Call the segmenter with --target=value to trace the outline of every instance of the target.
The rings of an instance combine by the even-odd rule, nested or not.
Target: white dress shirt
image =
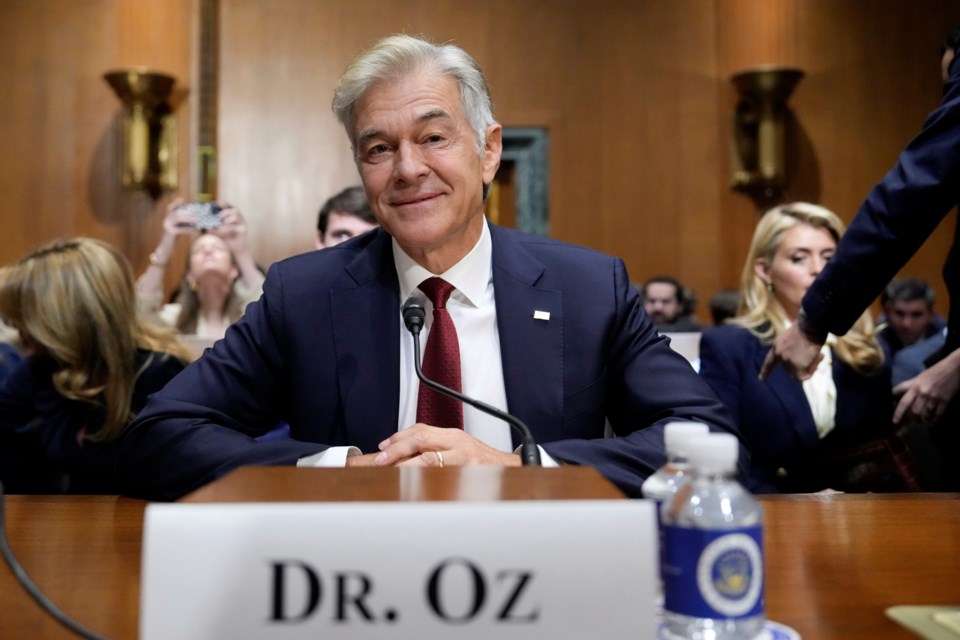
[[[460,347],[462,393],[504,411],[508,411],[503,374],[494,295],[492,264],[492,241],[485,218],[481,237],[469,253],[442,274],[434,274],[418,264],[401,249],[393,239],[393,256],[399,281],[401,305],[413,293],[419,293],[423,300],[426,313],[425,324],[420,337],[421,359],[428,340],[433,318],[433,305],[417,286],[426,279],[439,276],[454,286],[446,307],[456,328]],[[398,431],[415,424],[420,383],[415,373],[413,338],[400,320],[400,383]],[[505,452],[513,452],[511,428],[507,423],[464,404],[464,429],[466,433],[493,448]],[[342,446],[329,448],[325,451],[299,459],[298,466],[343,467],[348,455],[360,454],[359,448]],[[556,462],[540,448],[543,466],[557,466]]]

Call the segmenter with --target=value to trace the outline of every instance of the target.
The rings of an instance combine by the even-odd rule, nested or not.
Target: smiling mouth
[[[396,200],[391,204],[398,207],[414,205],[429,201],[439,196],[439,194],[427,194],[400,200]]]

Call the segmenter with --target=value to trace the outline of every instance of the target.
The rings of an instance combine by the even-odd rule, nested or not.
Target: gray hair
[[[381,82],[398,79],[414,73],[432,70],[437,71],[455,80],[459,86],[463,111],[474,133],[478,156],[484,150],[486,129],[497,122],[493,119],[492,106],[485,78],[477,62],[461,48],[450,44],[436,45],[419,38],[400,34],[382,39],[352,62],[340,78],[334,93],[332,108],[337,118],[344,127],[356,154],[355,121],[354,106],[367,90]]]

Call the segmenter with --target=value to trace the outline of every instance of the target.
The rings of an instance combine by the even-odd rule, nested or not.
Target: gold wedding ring
[[[440,451],[436,451],[435,453],[439,463],[439,468],[443,468],[444,466],[444,462],[442,454]]]

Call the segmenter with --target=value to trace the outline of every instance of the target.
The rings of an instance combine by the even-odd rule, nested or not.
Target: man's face
[[[501,148],[501,126],[493,125],[487,129],[483,153],[478,155],[473,133],[462,110],[458,85],[453,79],[437,73],[424,72],[373,86],[356,103],[354,128],[358,166],[370,205],[381,225],[393,236],[408,255],[435,274],[445,271],[469,252],[481,236],[483,215],[482,186],[492,181],[499,163]]]
[[[906,346],[913,344],[925,337],[930,328],[933,317],[933,311],[924,299],[915,300],[893,300],[887,303],[885,309],[888,322],[899,340]]]
[[[645,287],[644,296],[644,309],[656,325],[660,325],[672,322],[680,315],[682,310],[675,287],[668,283],[651,283]]]
[[[325,233],[321,235],[318,229],[315,245],[317,249],[321,249],[334,246],[377,227],[377,224],[367,222],[353,214],[334,210],[329,212]]]

